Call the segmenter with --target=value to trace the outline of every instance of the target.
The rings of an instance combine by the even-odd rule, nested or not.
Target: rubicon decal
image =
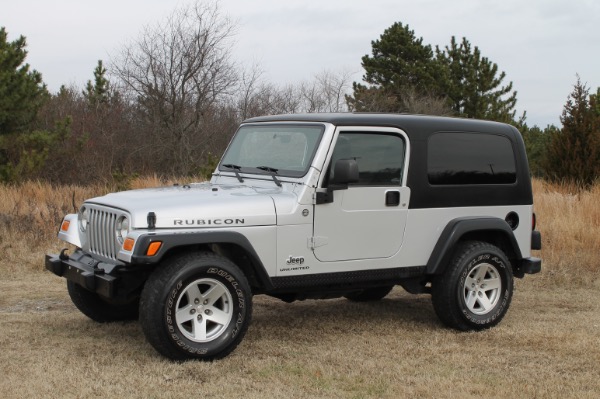
[[[174,226],[195,226],[218,225],[236,225],[245,224],[245,219],[241,218],[232,219],[234,218],[227,219],[174,219]]]

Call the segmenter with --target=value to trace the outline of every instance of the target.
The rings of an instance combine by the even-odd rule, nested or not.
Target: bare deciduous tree
[[[345,95],[350,86],[351,73],[343,71],[337,74],[330,71],[325,71],[316,75],[311,81],[307,81],[296,84],[290,84],[283,86],[278,86],[260,81],[262,73],[256,66],[242,76],[237,103],[235,104],[242,120],[253,116],[285,113],[338,112],[346,111]]]
[[[422,114],[448,116],[453,114],[451,107],[448,104],[446,99],[432,94],[426,94],[409,87],[405,88],[401,97],[397,97],[394,92],[381,88],[361,86],[354,84],[354,96],[346,96],[350,111],[363,112],[384,112],[403,113]]]
[[[177,9],[163,22],[146,28],[137,40],[123,49],[120,59],[113,63],[112,71],[120,80],[126,93],[137,103],[142,123],[146,124],[148,138],[146,152],[161,158],[164,167],[173,174],[191,174],[201,167],[205,154],[211,151],[211,143],[219,129],[208,129],[206,117],[214,114],[218,105],[237,83],[237,71],[229,56],[235,27],[228,18],[221,15],[217,4],[198,1],[194,4]]]
[[[409,88],[404,91],[404,95],[400,102],[400,106],[403,112],[418,114],[422,114],[444,116],[449,116],[453,115],[452,109],[448,105],[448,103],[445,98],[437,96],[433,94],[427,94],[419,93],[415,88]]]
[[[341,71],[338,73],[326,70],[314,76],[314,80],[302,83],[300,89],[304,103],[304,112],[342,112],[347,111],[345,96],[350,87],[351,73],[347,71]]]

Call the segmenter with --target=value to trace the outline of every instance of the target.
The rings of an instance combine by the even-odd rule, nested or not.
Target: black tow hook
[[[59,259],[63,261],[65,261],[69,259],[69,255],[65,252],[69,250],[67,248],[63,248],[65,249],[62,249],[59,255]]]

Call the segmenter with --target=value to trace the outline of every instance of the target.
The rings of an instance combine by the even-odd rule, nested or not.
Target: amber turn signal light
[[[126,251],[131,251],[133,248],[135,242],[134,239],[130,238],[126,238],[123,244],[123,249]]]
[[[70,225],[70,221],[64,219],[61,225],[61,231],[65,231],[64,232],[68,231]]]
[[[147,256],[154,256],[158,252],[162,245],[162,242],[158,241],[154,242],[153,242],[149,245],[147,250],[146,253]]]

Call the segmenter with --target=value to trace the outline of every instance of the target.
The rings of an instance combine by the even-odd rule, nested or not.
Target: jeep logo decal
[[[286,264],[289,265],[302,265],[304,262],[304,257],[298,257],[288,256],[290,257],[286,260]]]

